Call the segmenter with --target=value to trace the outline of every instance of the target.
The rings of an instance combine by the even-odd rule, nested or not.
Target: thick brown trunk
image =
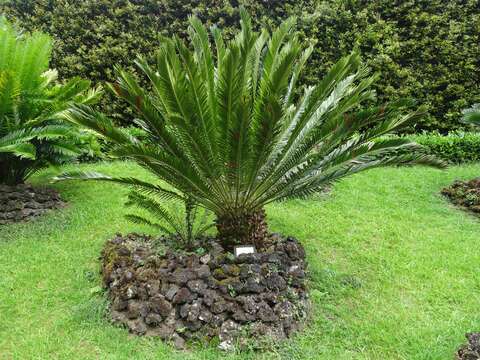
[[[261,209],[254,212],[235,216],[221,216],[216,218],[216,225],[219,239],[221,240],[223,246],[229,250],[233,249],[234,245],[254,245],[258,250],[263,248],[265,240],[268,234],[268,227],[266,221],[266,215],[264,210]]]

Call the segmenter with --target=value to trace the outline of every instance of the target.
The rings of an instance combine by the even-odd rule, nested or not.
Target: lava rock
[[[171,312],[173,308],[172,304],[166,300],[163,296],[159,295],[155,295],[157,296],[152,297],[150,301],[151,310],[159,314],[164,317],[167,317]]]
[[[236,263],[239,264],[245,263],[252,264],[257,264],[261,262],[262,260],[262,254],[260,253],[252,253],[250,254],[242,254],[238,256],[235,260]]]
[[[174,345],[176,349],[180,350],[184,350],[185,348],[185,341],[179,334],[175,333],[172,337],[172,340]]]
[[[127,317],[130,319],[135,319],[141,316],[141,315],[143,311],[143,304],[139,302],[132,300],[128,302],[128,304]]]
[[[191,304],[187,304],[183,305],[180,309],[180,315],[182,318],[186,318],[188,322],[189,321],[192,322],[197,320],[199,316],[201,308],[201,303],[200,301],[196,301]]]
[[[223,264],[221,268],[226,275],[230,277],[235,277],[239,276],[240,272],[240,268],[237,265],[233,264]]]
[[[260,284],[261,280],[259,277],[256,277],[252,276],[247,279],[243,287],[243,292],[248,293],[259,293],[264,292],[265,288],[264,286]]]
[[[188,301],[191,295],[191,293],[189,289],[185,287],[181,288],[180,288],[175,295],[172,300],[172,304],[182,304]]]
[[[197,293],[202,294],[207,290],[207,284],[202,280],[198,279],[196,280],[192,280],[188,281],[187,285],[189,289],[193,292]]]
[[[239,324],[232,320],[228,320],[223,322],[220,329],[219,338],[220,340],[219,349],[227,351],[230,351],[234,349],[234,340],[239,332],[240,328]]]
[[[198,316],[198,319],[206,323],[207,323],[211,321],[213,316],[211,312],[205,308],[202,308]]]
[[[244,280],[245,280],[252,276],[258,276],[261,272],[261,266],[258,264],[242,264],[240,267],[240,278]]]
[[[256,313],[258,309],[258,303],[257,299],[253,296],[242,296],[237,298],[238,301],[243,304],[243,308],[247,313],[252,314]]]
[[[469,181],[462,181],[458,180],[448,187],[442,189],[442,194],[448,198],[452,203],[463,208],[467,209],[475,214],[480,215],[480,178],[476,178]]]
[[[120,298],[115,298],[112,304],[112,309],[117,311],[121,311],[127,309],[128,305],[128,301],[124,300],[123,300]]]
[[[171,338],[175,331],[175,328],[172,326],[164,323],[154,327],[148,328],[146,335],[159,337],[164,340],[167,340]]]
[[[192,280],[196,278],[196,276],[194,272],[190,269],[177,269],[171,274],[170,281],[178,285],[184,285],[190,280]]]
[[[458,360],[480,360],[480,333],[468,333],[465,335],[468,341],[466,345],[461,346],[459,350],[457,351],[455,359]]]
[[[219,314],[224,312],[231,308],[230,307],[229,303],[223,300],[219,300],[219,301],[214,302],[211,307],[211,311],[215,314]]]
[[[131,286],[127,288],[126,295],[127,299],[132,299],[138,296],[138,290],[136,286]]]
[[[253,320],[256,318],[250,314],[245,313],[244,309],[238,308],[233,312],[232,317],[235,321],[241,322],[245,322],[249,320]]]
[[[291,237],[288,237],[287,240],[284,245],[284,248],[288,256],[293,260],[301,260],[305,259],[305,251],[303,247],[299,244],[297,240]]]
[[[162,318],[159,314],[153,313],[149,313],[145,318],[145,322],[147,325],[154,326],[159,325],[161,324],[163,319]]]
[[[147,331],[147,327],[145,323],[140,319],[136,319],[134,320],[128,320],[127,323],[128,327],[130,330],[132,332],[136,334],[141,335],[145,334]]]
[[[272,322],[276,320],[276,317],[274,312],[272,308],[264,301],[263,301],[258,304],[258,308],[257,313],[259,319],[265,322]]]
[[[203,255],[200,259],[200,262],[205,265],[209,263],[211,259],[211,255],[207,253],[208,254]]]
[[[282,291],[286,289],[287,285],[287,283],[283,277],[278,274],[272,274],[264,279],[264,283],[267,288],[271,290]]]
[[[165,294],[166,299],[170,300],[171,301],[179,290],[180,289],[177,285],[173,284],[171,284],[168,288],[168,289]]]
[[[203,302],[206,306],[211,307],[216,300],[220,298],[223,298],[214,290],[209,289],[205,291],[203,295]]]
[[[124,325],[134,334],[159,337],[183,349],[187,339],[210,339],[216,336],[220,337],[219,348],[232,351],[234,344],[243,345],[247,337],[271,336],[275,339],[283,339],[299,329],[308,308],[308,298],[305,287],[306,269],[303,248],[295,239],[279,237],[263,252],[236,257],[226,252],[213,238],[211,247],[202,245],[208,252],[201,257],[195,254],[176,253],[172,251],[160,256],[153,247],[152,237],[136,234],[124,236],[117,234],[111,241],[107,242],[102,253],[102,276],[111,301],[111,317],[114,322]]]
[[[158,294],[160,290],[160,281],[158,280],[149,280],[146,285],[146,289],[148,294],[148,296],[152,297]]]
[[[204,279],[209,277],[211,274],[210,269],[208,265],[205,264],[200,266],[196,269],[196,274],[198,278]]]
[[[49,210],[62,208],[66,205],[61,199],[56,190],[42,187],[35,187],[25,184],[21,184],[16,186],[4,186],[0,187],[0,224],[5,224],[22,221],[26,221],[39,216],[43,214]]]

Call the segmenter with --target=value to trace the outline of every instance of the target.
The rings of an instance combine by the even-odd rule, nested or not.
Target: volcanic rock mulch
[[[447,187],[442,190],[442,194],[446,196],[451,202],[458,206],[460,206],[477,214],[480,214],[480,178],[478,178],[468,181],[460,181],[458,180],[448,187]]]
[[[480,333],[467,333],[466,337],[468,340],[468,344],[464,345],[457,351],[455,359],[458,360],[480,360]]]
[[[65,205],[57,191],[53,189],[42,187],[34,187],[28,184],[15,185],[17,186],[0,185],[0,225],[15,222],[27,220],[39,216],[52,209],[64,207]]]
[[[114,322],[124,325],[133,333],[140,335],[157,336],[172,343],[179,348],[184,348],[186,340],[208,341],[218,336],[220,349],[230,350],[245,343],[247,339],[280,339],[284,339],[300,328],[306,317],[309,302],[305,286],[305,250],[295,238],[273,235],[275,242],[265,252],[241,255],[236,258],[212,239],[204,243],[208,251],[203,255],[168,252],[162,256],[156,253],[150,237],[133,234],[125,236],[118,235],[106,243],[102,256],[102,276],[111,301],[111,315]]]

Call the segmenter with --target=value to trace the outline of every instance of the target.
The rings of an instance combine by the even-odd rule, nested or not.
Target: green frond
[[[16,184],[23,181],[36,171],[50,164],[59,164],[77,157],[85,151],[86,145],[82,143],[81,129],[62,120],[61,115],[75,104],[94,104],[102,94],[100,88],[90,90],[90,82],[76,78],[61,83],[57,81],[57,71],[48,68],[52,47],[51,37],[41,33],[24,34],[20,36],[8,22],[4,22],[0,29],[0,160],[1,174],[0,183]]]
[[[149,80],[145,87],[137,76],[122,69],[116,69],[117,81],[107,87],[129,105],[138,118],[137,122],[149,139],[143,143],[115,126],[112,121],[84,105],[74,106],[61,113],[63,119],[90,129],[112,142],[109,156],[130,159],[146,169],[175,192],[178,196],[156,189],[156,185],[138,184],[136,180],[120,180],[94,174],[79,175],[84,178],[113,181],[134,187],[135,192],[130,195],[130,203],[150,215],[133,218],[137,222],[156,224],[169,228],[175,219],[168,211],[166,201],[183,200],[189,218],[197,207],[206,209],[219,216],[236,216],[261,209],[266,203],[293,197],[305,197],[346,176],[375,167],[419,164],[443,168],[443,163],[428,155],[416,144],[406,140],[386,137],[423,116],[424,109],[404,100],[374,106],[375,96],[374,85],[380,75],[370,73],[356,52],[342,58],[317,83],[305,88],[298,88],[299,79],[314,49],[314,44],[303,45],[295,31],[295,18],[288,19],[270,34],[267,30],[256,32],[247,13],[240,9],[241,29],[226,41],[220,29],[213,27],[208,31],[198,18],[189,19],[188,43],[178,37],[162,39],[152,63],[140,57],[135,63],[141,76]],[[79,177],[64,173],[63,179]],[[182,233],[179,226],[173,230]]]
[[[0,145],[0,153],[10,153],[22,158],[34,160],[36,156],[36,151],[35,147],[31,144],[27,143],[16,143],[18,144],[4,145]]]
[[[135,224],[151,226],[167,234],[171,233],[172,229],[155,222],[153,222],[149,220],[144,217],[134,214],[126,214],[125,217],[126,219]]]
[[[183,201],[184,199],[182,196],[173,190],[169,190],[161,186],[135,178],[129,177],[113,177],[97,172],[71,171],[73,172],[65,172],[53,178],[54,181],[71,180],[92,180],[112,182],[128,186],[134,188],[137,192],[142,192],[146,195],[154,195],[161,199]]]
[[[479,104],[475,104],[470,108],[466,109],[462,111],[463,116],[462,119],[463,122],[468,124],[479,125],[480,127],[480,102]]]
[[[174,216],[167,208],[163,206],[157,201],[151,197],[146,196],[135,191],[133,191],[128,194],[128,200],[126,204],[128,206],[133,206],[146,211],[152,216],[156,219],[162,220],[169,226],[174,229],[175,233],[181,233],[181,227],[179,226],[179,222]]]
[[[94,110],[90,107],[83,105],[73,105],[68,109],[63,111],[59,114],[59,118],[72,123],[91,130],[98,134],[100,136],[123,143],[136,143],[138,141],[126,131],[115,126],[111,120],[103,114]]]

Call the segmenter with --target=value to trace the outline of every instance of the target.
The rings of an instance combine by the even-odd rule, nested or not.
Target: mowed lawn
[[[312,317],[306,330],[283,344],[258,352],[249,351],[227,355],[211,347],[196,346],[191,351],[179,352],[159,340],[132,336],[125,330],[111,325],[105,317],[106,300],[99,288],[100,282],[98,257],[104,242],[116,232],[153,231],[127,223],[123,218],[125,189],[113,184],[74,181],[53,184],[70,204],[67,208],[49,214],[33,222],[0,227],[0,359],[305,359],[451,359],[455,350],[464,340],[464,332],[480,330],[480,219],[453,207],[439,195],[440,189],[456,179],[469,179],[480,175],[480,164],[449,168],[445,171],[419,167],[378,169],[357,175],[335,185],[329,197],[319,196],[306,201],[292,201],[272,205],[267,208],[270,230],[296,236],[306,246],[310,268],[310,284],[313,307]],[[131,163],[117,162],[80,166],[85,169],[102,171],[109,174],[145,176],[144,172]],[[52,170],[32,180],[37,183],[47,183]]]

